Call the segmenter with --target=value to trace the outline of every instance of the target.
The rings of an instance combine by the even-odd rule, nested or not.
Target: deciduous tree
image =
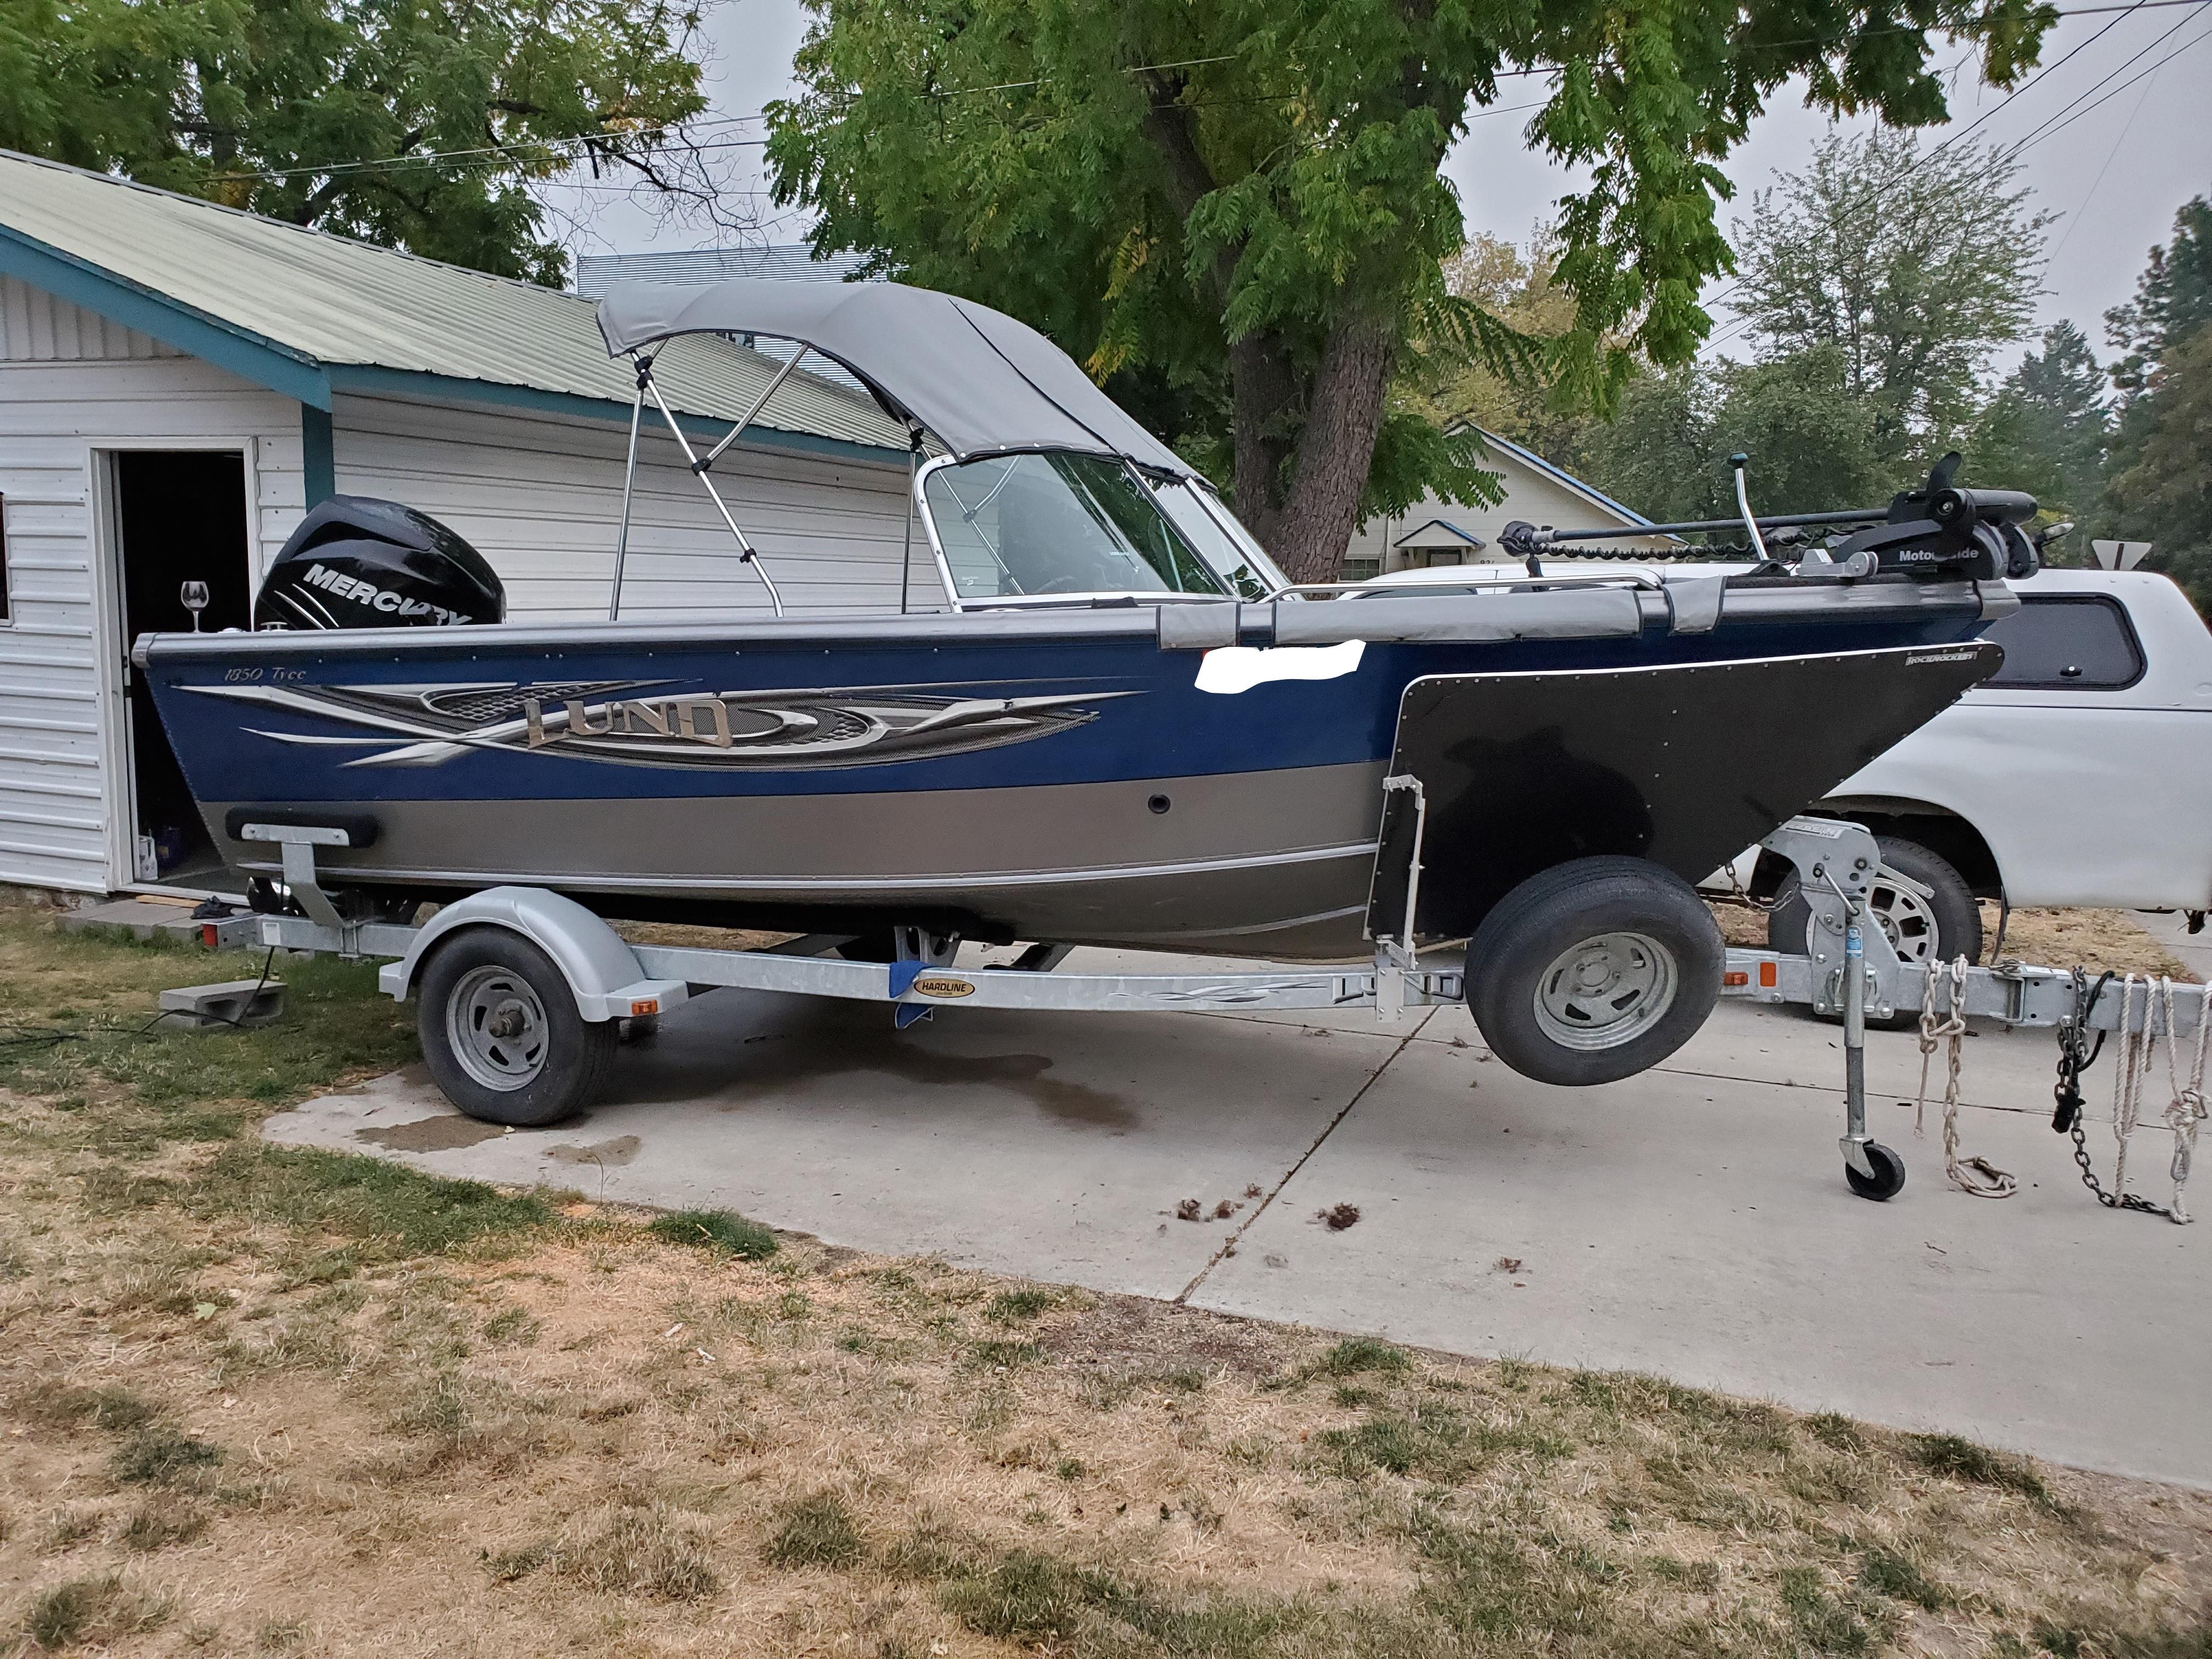
[[[526,186],[581,163],[706,201],[712,192],[695,147],[670,144],[670,135],[705,107],[696,52],[699,5],[618,0],[0,0],[0,144],[505,275],[560,281],[566,255],[545,234],[545,211]]]
[[[780,201],[817,207],[817,246],[873,253],[879,269],[964,293],[1036,323],[1102,377],[1139,368],[1203,421],[1213,410],[1237,510],[1297,577],[1329,575],[1356,521],[1420,471],[1447,495],[1476,487],[1476,456],[1443,447],[1428,422],[1390,397],[1408,352],[1480,349],[1501,368],[1541,364],[1584,398],[1603,398],[1638,355],[1662,364],[1686,360],[1707,330],[1698,290],[1730,260],[1714,210],[1729,187],[1719,166],[1778,88],[1803,74],[1815,105],[1918,125],[1946,115],[1934,37],[1972,38],[1990,81],[2010,84],[2056,14],[2036,0],[1692,0],[1651,9],[1570,0],[1497,7],[1471,0],[811,0],[817,19],[797,63],[801,94],[774,111],[770,154]],[[1542,88],[1528,139],[1591,181],[1561,204],[1557,284],[1573,301],[1573,327],[1535,344],[1445,290],[1442,267],[1464,242],[1460,201],[1437,170],[1469,113]],[[1397,466],[1391,453],[1426,445],[1420,465]]]
[[[2044,262],[2042,230],[2052,216],[2032,208],[2014,157],[1972,141],[1926,149],[1912,132],[1878,131],[1860,136],[1832,136],[1818,146],[1810,166],[1757,195],[1739,239],[1740,291],[1731,301],[1771,356],[1826,348],[1838,353],[1846,393],[1870,408],[1876,453],[1886,465],[1922,460],[1950,447],[1980,403],[1983,376],[1996,349],[2021,337],[2031,318]]]

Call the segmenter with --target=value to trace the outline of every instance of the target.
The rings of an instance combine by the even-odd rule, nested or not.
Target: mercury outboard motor
[[[256,599],[253,619],[257,628],[322,629],[497,623],[504,619],[504,586],[483,556],[453,531],[426,514],[391,501],[337,495],[311,510],[271,564]]]

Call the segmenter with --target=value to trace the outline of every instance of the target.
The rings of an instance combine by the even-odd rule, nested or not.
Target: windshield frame
[[[1230,578],[1184,532],[1155,493],[1158,487],[1143,469],[1124,456],[1041,445],[1033,448],[998,450],[965,456],[943,454],[933,457],[914,471],[911,501],[928,543],[945,599],[954,611],[1018,608],[1089,607],[1101,601],[1146,604],[1218,603],[1238,599]],[[1037,594],[960,595],[927,494],[928,483],[938,471],[976,462],[1014,459],[1027,455],[1066,455],[1108,463],[1126,472],[1140,499],[1220,587],[1219,592],[1202,592],[1173,589],[1115,588]],[[1013,476],[1010,468],[977,504],[977,511]]]

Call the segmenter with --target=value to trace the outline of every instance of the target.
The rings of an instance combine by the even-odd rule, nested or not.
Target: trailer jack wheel
[[[1847,1160],[1844,1168],[1845,1177],[1853,1193],[1871,1200],[1884,1201],[1896,1195],[1905,1184],[1905,1168],[1898,1153],[1881,1143],[1867,1141],[1861,1147],[1873,1172],[1866,1175]]]

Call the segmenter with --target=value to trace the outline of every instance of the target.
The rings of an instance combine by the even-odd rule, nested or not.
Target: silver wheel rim
[[[1868,907],[1900,962],[1917,966],[1942,960],[1939,926],[1932,904],[1917,893],[1877,876],[1868,890]],[[1808,952],[1814,948],[1812,935],[1819,923],[1808,921]]]
[[[1573,946],[1556,957],[1538,981],[1533,1005],[1537,1024],[1549,1039],[1563,1048],[1581,1051],[1609,1049],[1631,1042],[1657,1023],[1673,1005],[1680,980],[1673,952],[1646,934],[1624,931],[1596,935]]]
[[[468,971],[456,984],[447,1002],[447,1030],[450,1048],[465,1073],[480,1086],[502,1092],[522,1089],[537,1079],[544,1069],[548,1045],[548,1020],[538,994],[519,974],[502,966],[482,966]]]

